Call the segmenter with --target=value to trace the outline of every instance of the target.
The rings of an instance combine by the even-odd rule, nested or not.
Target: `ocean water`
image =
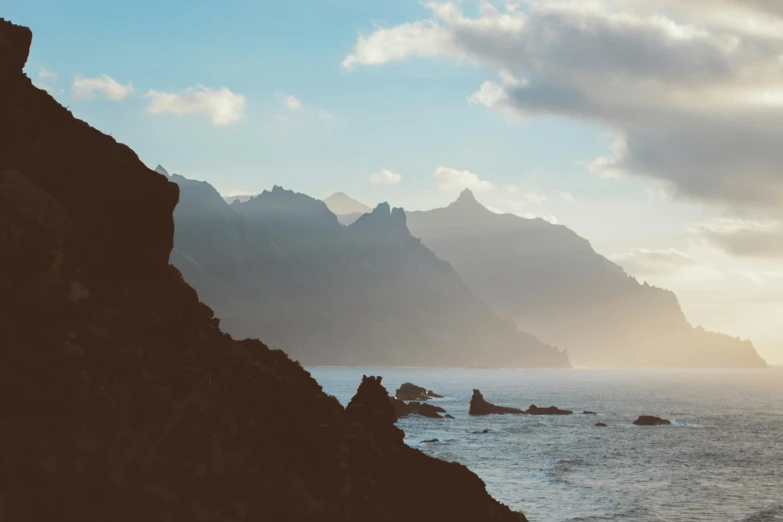
[[[315,367],[307,369],[326,391],[347,405],[364,375],[381,375],[390,394],[403,382],[412,382],[446,396],[432,401],[454,415],[454,420],[427,419],[414,416],[398,420],[409,445],[437,458],[463,463],[482,478],[493,497],[523,513],[533,522],[598,521],[737,521],[754,522],[783,521],[783,368],[751,371],[729,370],[477,370],[447,369]],[[468,416],[469,403],[473,388],[479,388],[488,402],[526,409],[531,404],[597,412],[598,416]],[[631,422],[644,413],[671,419],[675,424],[664,427],[636,427]],[[594,427],[595,422],[606,422],[607,428]],[[440,442],[421,443],[434,437]],[[472,433],[489,428],[488,434]]]

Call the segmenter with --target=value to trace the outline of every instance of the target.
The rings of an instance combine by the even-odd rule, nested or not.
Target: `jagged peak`
[[[466,188],[461,192],[456,201],[457,202],[473,202],[478,203],[473,193],[470,189]]]
[[[403,208],[397,207],[392,208],[387,201],[378,204],[372,212],[362,215],[350,226],[354,228],[364,228],[369,227],[376,228],[383,227],[387,231],[391,230],[402,231],[407,235],[410,235],[407,226],[407,218]]]
[[[473,212],[491,213],[491,211],[485,207],[476,199],[474,194],[471,190],[466,188],[461,192],[456,200],[450,204],[447,208]]]

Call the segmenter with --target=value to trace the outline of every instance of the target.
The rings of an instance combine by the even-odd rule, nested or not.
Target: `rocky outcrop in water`
[[[653,416],[642,415],[632,423],[635,425],[642,426],[649,426],[670,425],[671,421],[659,417]]]
[[[442,398],[442,396],[435,393],[431,390],[416,385],[411,383],[404,383],[399,387],[395,393],[395,395],[398,399],[406,401],[423,401],[428,400],[431,398]]]
[[[574,412],[570,410],[563,410],[553,406],[541,408],[534,404],[529,407],[529,409],[525,412],[530,415],[570,415]]]
[[[497,406],[486,401],[480,391],[474,388],[470,404],[469,414],[476,416],[494,414],[525,414],[525,411],[515,408],[501,406]]]
[[[22,73],[32,37],[30,30],[0,20],[0,422],[0,519],[27,521],[134,522],[138,521],[423,522],[432,520],[518,522],[526,519],[490,498],[481,479],[461,465],[433,459],[405,445],[402,432],[393,424],[397,416],[379,379],[365,378],[347,409],[325,393],[299,364],[256,340],[236,341],[220,331],[218,319],[168,262],[173,243],[173,211],[178,199],[178,186],[144,166],[134,152],[76,118]]]
[[[439,414],[447,412],[445,409],[425,403],[414,402],[406,403],[394,397],[390,398],[390,399],[395,411],[397,418],[404,417],[410,415],[418,415],[431,418],[445,418]],[[454,417],[448,416],[446,418],[452,418]]]
[[[597,427],[607,427],[607,424],[606,424],[602,422],[599,422],[594,425]]]

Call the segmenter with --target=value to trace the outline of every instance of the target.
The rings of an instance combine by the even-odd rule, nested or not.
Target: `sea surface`
[[[446,396],[432,401],[454,416],[455,420],[408,417],[397,421],[406,434],[407,444],[437,458],[463,463],[482,478],[492,496],[524,514],[533,522],[598,521],[766,522],[783,520],[783,367],[766,370],[495,370],[396,368],[313,367],[307,369],[326,391],[347,405],[364,375],[380,375],[391,395],[402,382],[412,382]],[[469,403],[473,388],[479,388],[488,402],[526,409],[530,405],[597,411],[599,415],[545,416],[468,416]],[[637,427],[631,423],[642,413],[671,419],[675,424],[664,427]],[[607,428],[594,427],[595,422],[606,422]],[[436,437],[438,443],[421,443]],[[473,433],[488,428],[488,434]]]

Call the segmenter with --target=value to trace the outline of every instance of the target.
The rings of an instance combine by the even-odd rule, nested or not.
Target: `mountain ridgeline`
[[[589,242],[564,226],[552,224],[542,219],[526,219],[510,214],[497,214],[482,206],[467,189],[449,207],[421,212],[407,212],[408,226],[412,234],[439,257],[452,265],[468,287],[502,316],[512,318],[520,328],[547,342],[567,350],[573,364],[579,366],[671,366],[694,367],[767,367],[750,342],[692,327],[687,321],[673,292],[640,283],[625,273],[622,268],[594,251]]]
[[[0,20],[0,428],[0,520],[18,521],[387,522],[471,521],[524,522],[525,517],[492,500],[480,479],[464,466],[431,458],[405,444],[402,431],[394,425],[396,413],[379,378],[365,377],[347,409],[325,393],[300,365],[257,340],[236,341],[221,331],[214,315],[168,261],[174,242],[174,209],[180,193],[176,184],[144,166],[132,150],[77,119],[23,73],[32,38],[31,30]],[[209,209],[227,221],[202,220],[207,239],[221,240],[213,250],[243,241],[243,215],[217,204]],[[270,242],[249,263],[268,261],[293,269],[283,253]],[[221,262],[224,269],[247,265],[215,254],[204,262]],[[290,282],[282,268],[273,272],[284,279],[263,281],[269,287]],[[232,235],[220,236],[225,224],[234,224]],[[287,222],[293,227],[302,216],[290,215]]]
[[[511,320],[502,319],[468,290],[450,265],[440,260],[408,232],[405,212],[383,203],[345,228],[323,202],[276,186],[252,199],[227,204],[211,185],[174,174],[170,179],[180,186],[180,201],[175,211],[175,246],[170,260],[221,319],[223,327],[235,337],[259,337],[307,365],[364,365],[492,367],[569,367],[567,354],[519,331]]]

